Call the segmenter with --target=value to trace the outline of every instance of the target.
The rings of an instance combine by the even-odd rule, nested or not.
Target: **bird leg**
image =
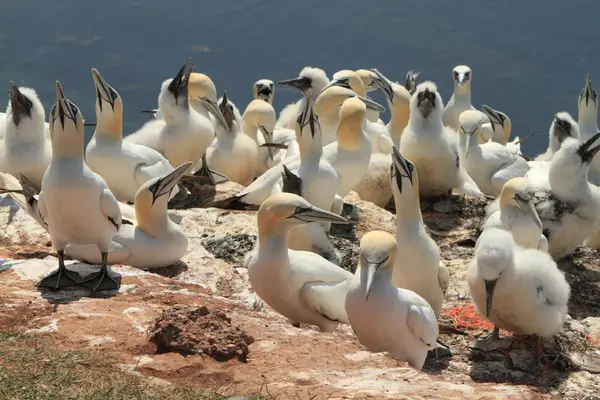
[[[449,346],[444,343],[438,338],[436,342],[437,345],[436,348],[428,351],[427,356],[433,358],[439,359],[440,358],[447,357],[452,355],[452,352]]]
[[[212,171],[208,166],[206,158],[206,153],[202,157],[202,165],[200,169],[193,176],[199,178],[203,178],[206,180],[206,184],[215,185],[229,181],[228,177],[215,171]]]
[[[64,263],[64,250],[57,250],[58,255],[59,265],[58,269],[51,273],[40,281],[36,283],[36,287],[43,287],[55,290],[67,287],[79,285],[81,277],[78,273],[67,269]]]
[[[94,291],[115,290],[119,289],[120,285],[120,279],[116,279],[111,276],[109,272],[107,264],[108,252],[104,253],[103,251],[102,256],[102,261],[101,270],[87,279],[81,282],[81,285],[85,287]]]
[[[490,334],[490,338],[494,340],[498,340],[500,339],[499,334],[499,329],[498,327],[494,325],[494,327],[492,333]]]

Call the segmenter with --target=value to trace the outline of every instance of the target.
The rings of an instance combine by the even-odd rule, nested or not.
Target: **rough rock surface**
[[[469,336],[440,335],[440,339],[452,349],[452,357],[427,360],[423,372],[418,372],[384,354],[372,354],[359,344],[349,327],[344,325],[332,333],[320,333],[309,327],[295,328],[261,301],[250,289],[246,269],[242,267],[243,255],[254,246],[256,238],[256,217],[254,212],[207,209],[176,210],[171,213],[189,235],[189,251],[179,264],[148,272],[125,266],[114,266],[113,270],[122,275],[122,286],[118,293],[97,294],[82,288],[72,288],[55,292],[35,288],[34,282],[56,267],[57,262],[47,234],[28,216],[0,196],[0,313],[0,329],[15,328],[31,334],[44,334],[56,339],[58,345],[72,348],[99,347],[110,354],[124,370],[162,379],[180,385],[200,386],[227,394],[260,393],[277,398],[320,399],[341,398],[494,399],[578,399],[598,394],[600,375],[593,372],[600,356],[600,266],[597,253],[584,248],[559,263],[573,289],[570,310],[572,318],[556,339],[546,342],[543,372],[535,370],[532,358],[533,347],[528,339],[506,336],[497,349],[484,351],[479,337],[486,333],[485,329],[460,326],[451,312],[457,307],[470,304],[465,277],[466,265],[471,258],[485,204],[455,199],[451,202],[423,199],[423,216],[451,274],[451,285],[446,298],[442,322],[466,330]],[[352,212],[357,223],[351,235],[332,239],[343,256],[343,267],[353,271],[357,262],[359,238],[372,229],[395,232],[395,215],[351,194],[345,200],[355,206]],[[68,264],[85,276],[99,268],[72,261]],[[178,335],[166,335],[169,326],[177,329]]]

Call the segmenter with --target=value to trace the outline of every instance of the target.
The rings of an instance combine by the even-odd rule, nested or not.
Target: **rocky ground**
[[[321,399],[334,398],[487,399],[587,399],[600,398],[600,276],[598,253],[583,248],[559,263],[572,287],[570,310],[571,319],[556,339],[544,343],[544,362],[540,372],[533,356],[533,343],[527,337],[513,337],[502,331],[504,339],[491,347],[479,339],[490,328],[472,310],[465,279],[466,266],[471,257],[485,203],[455,199],[451,201],[423,200],[423,216],[433,238],[437,241],[451,276],[451,285],[447,295],[442,323],[464,330],[468,335],[441,335],[440,339],[451,348],[452,356],[428,359],[422,372],[417,372],[384,354],[372,354],[359,344],[349,327],[345,326],[328,335],[308,327],[294,328],[253,294],[248,283],[247,272],[242,266],[243,256],[256,242],[256,217],[254,212],[202,208],[172,211],[172,217],[182,225],[190,239],[189,251],[180,263],[160,270],[144,271],[124,266],[115,266],[113,270],[122,275],[122,286],[118,293],[96,294],[80,287],[56,292],[37,289],[33,283],[56,267],[57,262],[48,236],[35,222],[4,199],[0,207],[0,330],[16,330],[52,340],[58,348],[73,349],[96,348],[109,355],[121,369],[129,373],[153,378],[153,382],[206,388],[226,395],[260,393],[267,398]],[[351,194],[346,201],[355,204],[351,216],[356,228],[332,239],[339,252],[343,267],[353,271],[357,263],[358,239],[367,231],[377,229],[395,232],[395,216]],[[72,266],[85,275],[98,268],[72,261]]]

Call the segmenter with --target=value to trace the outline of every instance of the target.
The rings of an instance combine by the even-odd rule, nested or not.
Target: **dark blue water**
[[[432,0],[415,2],[386,0],[340,1],[263,1],[233,0],[214,2],[194,0],[110,0],[91,2],[79,0],[3,0],[0,4],[0,85],[9,88],[9,80],[33,87],[39,92],[48,112],[54,100],[54,80],[60,80],[68,97],[80,106],[88,123],[94,121],[94,96],[91,68],[95,66],[119,92],[125,101],[125,134],[137,129],[148,117],[137,110],[156,107],[159,84],[177,71],[186,57],[192,56],[196,70],[210,75],[220,93],[225,89],[242,110],[251,98],[251,86],[259,78],[281,79],[295,76],[305,64],[324,68],[330,76],[339,69],[378,68],[393,80],[403,80],[406,70],[415,69],[422,71],[421,79],[435,80],[446,102],[452,94],[451,69],[458,64],[468,64],[473,70],[473,102],[477,107],[484,103],[507,113],[513,121],[513,134],[544,133],[523,144],[524,153],[532,155],[546,147],[548,126],[555,111],[567,110],[576,116],[577,95],[584,84],[584,74],[589,71],[600,90],[600,23],[600,0],[550,0],[527,2],[521,0],[444,2]],[[276,88],[275,106],[277,110],[298,97],[295,91]],[[374,97],[383,103],[383,98],[377,93]]]

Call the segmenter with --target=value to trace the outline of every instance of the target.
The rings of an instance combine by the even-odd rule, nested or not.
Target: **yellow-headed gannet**
[[[253,180],[256,174],[257,164],[257,145],[254,140],[242,132],[241,123],[241,117],[239,113],[229,101],[225,91],[219,105],[220,110],[226,121],[226,128],[219,124],[215,127],[216,137],[205,153],[209,169],[226,176],[232,181],[247,187]]]
[[[415,94],[411,97],[409,122],[402,135],[400,147],[404,156],[412,161],[415,165],[421,178],[419,186],[419,193],[423,197],[448,194],[453,190],[458,193],[478,197],[484,196],[461,164],[458,148],[458,136],[454,129],[442,124],[442,118],[443,102],[435,84],[426,80],[418,85]]]
[[[96,128],[93,136],[86,148],[86,161],[89,167],[105,179],[115,197],[120,201],[132,203],[138,189],[147,181],[173,171],[173,167],[162,154],[152,148],[128,142],[123,142],[122,127],[123,102],[119,94],[104,79],[96,69],[92,69],[96,98]],[[178,189],[174,188],[175,195]]]
[[[599,131],[598,124],[598,102],[597,95],[592,86],[590,75],[587,73],[585,86],[581,91],[578,98],[578,127],[582,140],[587,140],[594,136]],[[591,163],[589,175],[590,182],[600,187],[600,157],[596,156]]]
[[[290,79],[279,81],[278,84],[290,86],[303,90],[311,89],[314,102],[322,90],[328,85],[330,81],[325,72],[325,71],[319,68],[307,66],[302,69],[298,77]],[[300,100],[287,106],[281,110],[275,127],[281,128],[294,129],[297,117],[301,112],[304,107],[304,96]]]
[[[378,90],[378,88],[374,86],[374,79],[376,75],[373,71],[366,69],[360,69],[355,71],[358,75],[362,81],[365,88],[365,92],[367,93]],[[385,125],[383,121],[380,118],[380,114],[378,110],[368,109],[366,117],[370,122],[377,123]]]
[[[475,257],[468,266],[467,279],[471,295],[474,301],[477,312],[491,321],[494,325],[493,338],[498,339],[499,328],[518,334],[538,335],[538,350],[541,345],[540,337],[548,338],[561,331],[568,314],[568,303],[570,288],[563,274],[549,255],[545,252],[534,249],[525,249],[516,245],[510,232],[495,228],[490,228],[482,233],[477,242],[475,250]]]
[[[80,283],[96,291],[118,289],[121,284],[108,273],[107,259],[113,236],[120,230],[122,217],[118,202],[101,176],[93,172],[84,161],[84,122],[78,107],[66,98],[58,80],[56,86],[57,101],[51,111],[49,120],[53,154],[51,162],[43,178],[42,191],[39,196],[39,209],[41,216],[48,226],[53,245],[58,254],[59,269],[38,282],[37,286],[55,289]],[[101,271],[81,283],[78,274],[66,269],[64,262],[64,250],[69,243],[76,244],[91,244],[96,245],[101,254]]]
[[[435,349],[439,331],[435,313],[427,301],[413,291],[396,287],[392,282],[392,274],[396,257],[396,241],[391,234],[381,231],[373,231],[364,235],[360,242],[360,255],[358,267],[349,285],[346,300],[346,310],[350,324],[361,343],[373,352],[389,352],[394,359],[404,361],[417,370],[421,370],[426,359],[428,350]]]
[[[290,228],[307,222],[346,223],[345,219],[332,213],[315,207],[299,196],[289,193],[281,193],[268,198],[261,206],[257,215],[258,231],[257,248],[247,255],[244,263],[248,270],[249,278],[253,291],[273,309],[289,319],[293,324],[304,323],[318,326],[322,331],[329,332],[334,330],[339,323],[348,323],[345,307],[345,301],[348,283],[354,275],[314,253],[310,252],[289,250],[286,237]]]
[[[259,99],[263,100],[267,102],[271,105],[273,104],[274,96],[274,81],[267,79],[259,79],[253,86],[253,99]]]
[[[558,150],[565,139],[569,137],[579,139],[580,135],[578,125],[568,112],[556,112],[556,114],[549,128],[549,144],[546,152],[539,155],[535,158],[535,161],[550,161]]]
[[[188,239],[181,227],[172,221],[167,214],[167,204],[171,192],[181,177],[188,172],[193,163],[189,162],[178,167],[161,177],[153,178],[142,185],[135,195],[135,203],[136,223],[121,226],[119,232],[113,237],[107,263],[128,265],[139,268],[149,269],[166,267],[172,265],[185,255],[188,245]],[[66,248],[67,254],[76,259],[91,263],[100,263],[102,259],[99,255],[95,246],[87,244],[69,244]]]
[[[489,124],[491,134],[489,138],[482,138],[484,139],[488,139],[494,142],[504,145],[511,150],[516,151],[520,153],[520,144],[525,138],[522,141],[518,136],[513,139],[513,141],[509,142],[512,128],[512,123],[508,115],[500,111],[494,109],[484,104],[481,108],[484,115],[491,121],[484,124]]]
[[[510,149],[502,144],[491,141],[483,144],[479,144],[481,137],[481,126],[483,122],[481,115],[478,111],[468,110],[462,113],[459,118],[459,131],[460,143],[463,153],[461,160],[467,172],[484,194],[495,197],[499,196],[503,186],[509,179],[525,176],[530,167],[527,160],[515,150]]]
[[[472,73],[471,68],[465,65],[458,65],[452,69],[452,80],[453,78],[454,91],[452,96],[443,110],[442,120],[444,125],[458,131],[459,127],[459,117],[462,112],[468,110],[477,110],[472,106],[471,99],[471,85]]]
[[[20,173],[26,174],[39,189],[42,179],[52,157],[52,146],[46,134],[44,108],[34,89],[23,87],[19,88],[15,83],[11,82],[12,89],[9,93],[10,100],[6,112],[4,139],[0,143],[0,171],[16,176]]]
[[[534,205],[535,197],[535,191],[533,185],[527,178],[520,177],[509,180],[504,186],[500,195],[499,202],[499,209],[488,216],[482,227],[483,230],[494,228],[500,228],[511,232],[516,243],[520,246],[526,248],[538,249],[546,252],[548,248],[548,243],[546,237],[542,234],[543,227]]]
[[[419,194],[419,174],[413,163],[403,157],[394,146],[393,163],[391,167],[391,183],[396,209],[396,228],[397,254],[392,281],[398,287],[411,290],[423,297],[431,306],[437,317],[441,313],[443,298],[449,284],[449,274],[447,269],[440,259],[439,249],[436,244],[427,234],[420,209]]]

